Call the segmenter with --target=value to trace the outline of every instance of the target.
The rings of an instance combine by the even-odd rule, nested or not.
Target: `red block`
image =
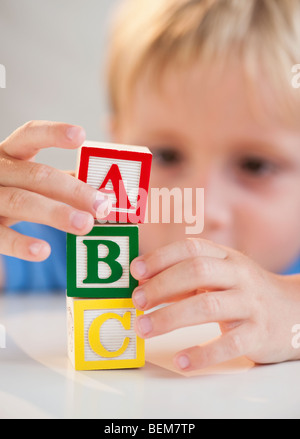
[[[135,224],[144,222],[148,195],[152,159],[152,155],[149,149],[144,147],[110,144],[93,143],[90,142],[81,148],[78,173],[78,178],[88,184],[104,193],[109,194],[113,204],[112,212],[100,222],[121,223],[131,223]]]

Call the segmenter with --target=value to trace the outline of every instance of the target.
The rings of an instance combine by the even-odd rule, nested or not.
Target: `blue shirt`
[[[51,245],[52,251],[50,256],[45,262],[34,263],[25,261],[10,257],[3,256],[5,278],[4,291],[11,293],[21,291],[25,292],[28,291],[44,292],[55,291],[66,291],[66,234],[62,232],[47,226],[28,223],[20,223],[12,228],[21,233],[45,240]],[[287,275],[300,273],[300,257],[286,270],[282,274]]]
[[[281,273],[281,274],[285,275],[289,275],[298,274],[300,273],[300,256],[288,269]]]
[[[62,232],[47,226],[29,223],[20,223],[11,228],[21,233],[44,240],[50,244],[52,249],[50,257],[45,261],[36,263],[20,260],[16,258],[3,256],[4,271],[5,275],[4,284],[4,291],[9,293],[21,291],[34,291],[38,292],[61,291],[66,290],[66,234]]]

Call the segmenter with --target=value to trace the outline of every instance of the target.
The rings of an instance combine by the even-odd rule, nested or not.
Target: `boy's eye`
[[[274,164],[267,160],[259,158],[255,158],[255,157],[252,158],[248,157],[250,158],[245,158],[240,161],[239,165],[240,169],[250,175],[260,177],[266,176],[273,173],[275,170],[276,172],[276,167]]]
[[[153,158],[159,165],[164,166],[174,166],[178,165],[183,161],[183,157],[181,153],[177,150],[175,148],[163,147],[161,148],[156,148],[152,150],[153,154]]]

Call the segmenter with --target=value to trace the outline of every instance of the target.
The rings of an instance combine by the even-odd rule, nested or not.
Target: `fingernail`
[[[86,135],[86,134],[83,128],[74,126],[67,129],[66,135],[69,140],[75,143],[81,144],[84,142]]]
[[[144,277],[146,274],[146,266],[145,262],[141,259],[135,259],[137,260],[133,261],[132,267],[136,275],[137,273],[138,277]]]
[[[43,245],[39,243],[33,243],[35,244],[30,245],[29,249],[30,253],[34,256],[36,256],[41,252]]]
[[[189,357],[186,355],[181,355],[177,357],[175,361],[179,369],[184,370],[189,368],[191,364],[190,361]]]
[[[145,308],[147,303],[146,297],[144,292],[142,289],[138,289],[134,291],[132,298],[136,308],[141,309],[141,310]]]
[[[34,243],[29,246],[29,252],[34,256],[46,257],[50,255],[51,250],[48,244],[44,243]]]
[[[91,215],[80,212],[73,212],[71,215],[71,223],[74,228],[80,230],[84,229],[90,221]]]
[[[112,203],[109,197],[104,195],[100,193],[98,193],[96,197],[96,200],[93,206],[96,216],[97,219],[102,219],[106,217],[110,212],[112,207]]]
[[[151,319],[147,316],[141,316],[137,321],[138,330],[141,335],[144,336],[148,335],[152,330],[153,329]]]

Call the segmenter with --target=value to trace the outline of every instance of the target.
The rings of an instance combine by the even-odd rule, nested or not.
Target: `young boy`
[[[291,85],[291,68],[300,60],[300,0],[251,0],[244,2],[229,0],[127,0],[116,22],[111,42],[109,65],[109,88],[112,110],[112,142],[148,145],[154,153],[151,187],[205,188],[205,227],[202,236],[186,238],[184,224],[147,224],[141,228],[141,248],[144,254],[132,263],[132,274],[142,282],[132,295],[136,307],[147,311],[164,303],[170,303],[139,318],[135,328],[141,337],[151,337],[181,327],[217,321],[222,331],[220,338],[177,354],[174,360],[178,368],[188,370],[200,368],[243,355],[258,363],[277,362],[300,359],[300,352],[292,346],[293,329],[300,321],[300,275],[283,276],[284,273],[299,273],[300,237],[299,229],[300,201],[298,190],[300,179],[300,95]],[[48,215],[41,216],[40,199],[34,192],[80,209],[82,234],[90,229],[91,203],[86,204],[84,192],[90,191],[88,200],[95,202],[96,193],[61,173],[59,188],[70,184],[82,198],[54,189],[54,177],[58,178],[57,172],[24,161],[36,153],[37,145],[75,147],[83,141],[79,128],[71,128],[77,135],[68,141],[63,133],[71,127],[42,123],[32,123],[4,142],[1,147],[3,158],[0,163],[0,201],[2,217],[39,221],[70,232],[75,229],[67,222],[78,215],[67,205],[64,217],[61,205],[47,208]],[[42,260],[50,253],[47,244],[14,234],[5,228],[0,246],[0,252],[32,260]],[[25,189],[31,196],[4,198],[9,186]],[[2,177],[6,165],[15,170],[14,179]],[[36,179],[25,187],[22,172]],[[21,209],[31,198],[25,219]],[[82,210],[90,213],[84,222]]]
[[[109,87],[112,105],[112,130],[114,142],[148,145],[154,154],[152,187],[205,188],[205,228],[200,238],[185,239],[183,226],[176,224],[148,224],[142,230],[142,250],[147,253],[132,263],[132,274],[144,283],[132,294],[137,309],[147,310],[167,302],[171,304],[140,317],[136,326],[138,334],[144,338],[158,335],[180,327],[218,321],[223,335],[205,346],[194,347],[177,355],[174,361],[179,368],[190,370],[244,355],[257,362],[274,362],[300,358],[300,353],[291,346],[291,330],[300,320],[300,276],[284,277],[277,275],[299,261],[300,251],[299,219],[300,215],[300,95],[291,85],[291,67],[300,60],[300,1],[250,0],[246,2],[230,0],[202,0],[134,1],[126,1],[116,21],[110,50],[109,69]]]

